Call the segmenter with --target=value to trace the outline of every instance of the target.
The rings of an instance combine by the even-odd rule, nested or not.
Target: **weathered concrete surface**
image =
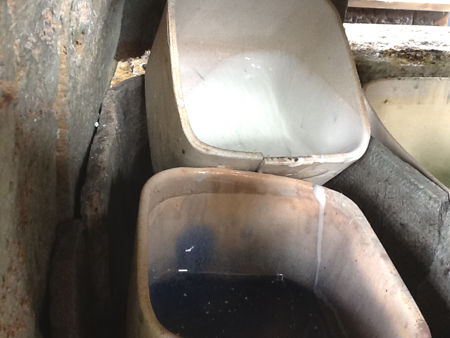
[[[94,311],[93,315],[100,331],[95,336],[110,336],[119,337],[125,334],[125,326],[128,285],[134,241],[140,192],[145,182],[152,174],[147,132],[144,89],[144,77],[140,76],[125,81],[109,90],[103,103],[98,129],[90,150],[86,182],[83,188],[82,201],[82,216],[88,230],[88,244],[91,266],[91,279],[94,294],[90,301]]]
[[[444,26],[448,26],[449,18],[449,13],[447,12],[436,12],[420,11],[416,11],[414,14],[414,19],[413,24],[416,25],[425,25]]]
[[[355,61],[359,76],[363,84],[373,80],[382,78],[405,77],[450,77],[450,27],[417,26],[407,25],[385,25],[363,24],[344,24],[345,29]]]
[[[345,22],[348,23],[384,24],[422,25],[443,26],[447,26],[448,17],[448,13],[444,12],[420,11],[406,10],[388,9],[366,8],[349,8],[346,13]]]
[[[72,217],[76,213],[75,206],[80,169],[92,136],[100,105],[111,77],[114,66],[113,58],[118,39],[123,0],[92,1],[88,0],[44,0],[33,2],[22,0],[0,1],[0,201],[0,306],[8,311],[0,311],[0,337],[36,337],[46,333],[42,324],[45,320],[44,295],[46,289],[49,260],[56,224]]]
[[[394,263],[427,320],[434,337],[450,337],[450,246],[450,228],[449,198],[448,194],[409,165],[398,158],[377,141],[372,139],[366,154],[357,162],[328,183],[327,187],[343,193],[357,203],[369,221]]]
[[[345,23],[351,23],[392,24],[400,24],[409,25],[413,24],[414,15],[414,11],[402,10],[390,10],[382,9],[360,8],[356,8],[352,7],[347,10],[345,19]]]

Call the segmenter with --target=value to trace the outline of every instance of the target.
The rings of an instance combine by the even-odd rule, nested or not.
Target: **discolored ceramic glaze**
[[[311,291],[334,309],[349,337],[431,337],[427,325],[408,291],[374,232],[356,205],[342,194],[307,182],[271,175],[222,169],[177,168],[159,173],[148,181],[142,193],[136,239],[136,252],[129,297],[128,320],[128,337],[171,337],[175,336],[159,323],[152,307],[148,287],[172,274],[180,272],[226,274],[257,276],[281,276]]]

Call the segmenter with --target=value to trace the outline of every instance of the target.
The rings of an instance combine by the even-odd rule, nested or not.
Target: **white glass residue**
[[[317,231],[317,243],[316,248],[317,260],[315,276],[314,283],[314,291],[316,291],[317,286],[319,278],[322,254],[322,240],[323,236],[324,216],[326,200],[326,193],[323,187],[318,185],[314,185],[313,191],[315,198],[319,204],[318,224]]]
[[[189,69],[190,76],[198,76],[198,81],[188,81],[196,84],[194,88],[183,88],[185,105],[191,127],[198,138],[206,144],[228,150],[252,152],[261,152],[265,156],[300,156],[341,153],[353,150],[359,143],[362,131],[361,122],[356,112],[321,78],[310,70],[295,56],[279,52],[262,52],[250,54],[243,54],[225,60],[207,74],[202,74],[200,69]]]

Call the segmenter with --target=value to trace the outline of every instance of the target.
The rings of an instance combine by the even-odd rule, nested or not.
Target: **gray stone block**
[[[144,184],[152,174],[147,132],[143,75],[125,81],[109,90],[103,103],[98,129],[93,141],[89,157],[86,181],[82,192],[82,216],[88,230],[88,249],[92,264],[91,277],[94,295],[91,301],[98,323],[105,330],[97,334],[120,336],[124,335],[126,312],[128,284],[134,245],[134,240],[140,192]]]
[[[385,248],[422,311],[431,329],[434,336],[448,336],[450,332],[449,318],[450,312],[449,262],[450,256],[448,245],[450,220],[448,211],[449,201],[448,194],[409,165],[398,158],[377,141],[372,139],[365,155],[357,162],[328,183],[328,187],[343,193],[357,203],[367,218]]]
[[[94,126],[104,94],[109,85],[114,67],[113,57],[119,36],[123,0],[88,1],[84,0],[64,1],[45,0],[32,2],[23,0],[0,1],[0,201],[0,300],[2,309],[9,309],[0,313],[0,337],[36,337],[49,335],[44,314],[47,310],[44,300],[50,257],[57,223],[72,219],[77,212],[76,205],[81,168],[94,130]]]

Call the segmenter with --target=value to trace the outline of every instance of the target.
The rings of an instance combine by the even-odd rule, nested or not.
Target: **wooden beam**
[[[371,8],[392,9],[415,10],[431,11],[450,12],[450,0],[426,0],[428,1],[420,0],[349,0],[349,7]]]

